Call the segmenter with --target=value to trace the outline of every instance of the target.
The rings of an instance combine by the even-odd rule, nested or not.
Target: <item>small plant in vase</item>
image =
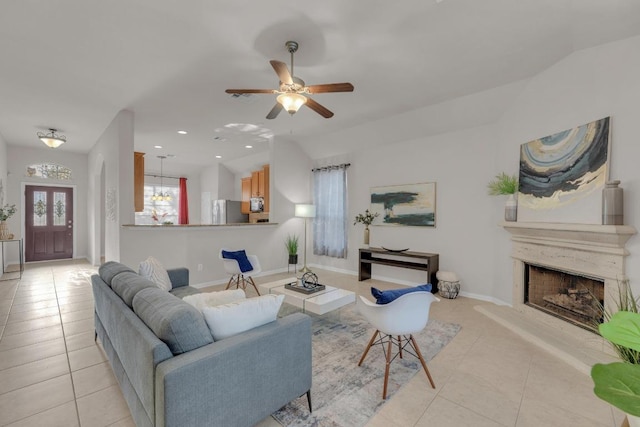
[[[13,216],[17,210],[15,204],[11,205],[6,204],[5,206],[0,208],[0,240],[7,240],[11,238],[10,236],[12,236],[8,229],[6,222],[6,220]]]
[[[355,216],[354,225],[361,223],[365,225],[364,236],[364,244],[368,246],[369,244],[370,232],[369,227],[375,219],[380,214],[376,212],[374,214],[367,209],[364,214],[359,214]]]
[[[298,256],[297,255],[299,242],[298,240],[298,236],[294,234],[295,235],[288,235],[285,241],[285,245],[289,258],[288,264],[297,264],[298,260]]]
[[[509,196],[505,205],[505,221],[517,221],[517,203],[515,195],[518,191],[518,177],[515,175],[509,175],[503,172],[495,176],[495,177],[488,185],[488,191],[489,195],[507,195]]]

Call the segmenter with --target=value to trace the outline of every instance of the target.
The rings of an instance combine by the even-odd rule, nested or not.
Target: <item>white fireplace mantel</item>
[[[521,222],[502,222],[501,225],[512,234],[512,241],[542,244],[553,246],[566,246],[589,251],[599,251],[628,255],[625,247],[627,240],[637,233],[635,227],[622,225],[603,225],[581,224]]]

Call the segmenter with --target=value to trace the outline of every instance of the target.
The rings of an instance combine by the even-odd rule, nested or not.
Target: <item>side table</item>
[[[10,280],[21,279],[24,269],[23,239],[10,239],[0,241],[2,246],[2,275],[0,281],[5,281]],[[5,260],[6,262],[5,249],[5,245],[11,243],[17,243],[19,251],[19,271],[6,271]],[[15,273],[19,273],[19,277],[12,277],[4,278],[5,273],[10,274]]]

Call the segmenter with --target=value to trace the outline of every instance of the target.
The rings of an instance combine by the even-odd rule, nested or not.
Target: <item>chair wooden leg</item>
[[[376,330],[373,335],[368,344],[358,364],[358,366],[361,366],[364,360],[368,353],[368,352],[379,333],[379,332],[380,331]]]
[[[413,346],[426,374],[432,387],[432,388],[436,388],[433,380],[428,369],[425,361],[413,336],[414,335],[410,335],[410,339]]]
[[[402,351],[402,336],[399,335],[398,338],[398,342],[399,356],[401,360],[403,358]]]
[[[249,275],[248,280],[252,286],[253,286],[256,291],[259,297],[261,295],[256,285],[251,276],[250,277]]]
[[[234,280],[235,275],[232,275],[228,282],[227,286],[226,286],[225,290],[228,290],[232,284]]]
[[[383,391],[383,400],[386,400],[387,391],[388,379],[389,371],[390,369],[391,357],[392,341],[391,336],[388,336],[389,339],[388,344],[388,350],[386,354],[386,362],[385,373]]]

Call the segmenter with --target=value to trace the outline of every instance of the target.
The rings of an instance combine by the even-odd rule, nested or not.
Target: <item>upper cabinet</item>
[[[135,212],[142,212],[144,209],[144,153],[140,152],[134,152],[134,208]]]
[[[252,171],[251,177],[242,178],[241,184],[242,202],[241,208],[243,213],[250,213],[250,199],[254,197],[262,197],[264,200],[264,212],[268,214],[270,204],[269,199],[270,173],[270,169],[269,165],[264,165],[260,170]]]

